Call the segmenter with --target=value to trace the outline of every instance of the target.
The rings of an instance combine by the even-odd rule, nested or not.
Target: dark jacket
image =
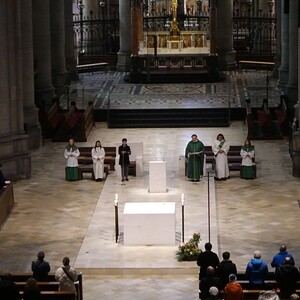
[[[268,267],[266,263],[260,259],[256,258],[253,258],[248,264],[246,270],[246,276],[248,277],[249,281],[250,284],[257,285],[264,285],[266,277],[267,277],[268,273]]]
[[[5,178],[1,170],[0,171],[0,189],[2,189],[5,185],[6,187]]]
[[[300,280],[300,277],[298,269],[294,265],[288,264],[283,264],[278,268],[276,269],[275,276],[277,282],[280,289],[280,296],[285,298],[289,298],[291,294],[295,292],[296,288],[296,282]]]
[[[119,160],[119,165],[128,165],[130,164],[129,155],[131,154],[131,150],[129,146],[127,145],[123,146],[122,144],[120,147],[119,145],[118,154],[120,155]],[[125,151],[127,152],[123,154],[120,152]]]
[[[224,288],[229,281],[229,275],[231,274],[235,274],[236,276],[237,272],[236,265],[230,260],[222,260],[217,267],[217,276],[220,277]]]
[[[206,277],[207,273],[207,267],[211,266],[215,268],[216,270],[216,268],[220,262],[218,257],[217,254],[211,251],[205,251],[201,253],[200,254],[198,257],[197,264],[200,268],[200,272],[199,277],[200,278]]]
[[[38,282],[47,281],[49,280],[48,275],[48,274],[50,271],[50,267],[49,263],[45,261],[35,260],[36,261],[32,261],[32,268],[33,276]]]
[[[205,299],[209,297],[209,289],[213,286],[217,287],[220,292],[222,284],[220,278],[215,276],[216,275],[209,275],[207,276],[202,278],[199,285],[199,288],[201,292],[201,299]]]

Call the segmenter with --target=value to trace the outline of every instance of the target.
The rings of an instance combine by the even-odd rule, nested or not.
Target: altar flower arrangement
[[[200,237],[200,233],[194,233],[192,237],[188,242],[183,244],[178,247],[178,249],[176,253],[178,261],[190,261],[197,260],[198,257],[201,252],[202,252],[198,245],[199,245]]]

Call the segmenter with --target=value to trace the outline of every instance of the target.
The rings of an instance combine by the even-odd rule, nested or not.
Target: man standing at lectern
[[[185,152],[185,156],[188,160],[187,173],[187,177],[188,179],[193,181],[194,182],[199,182],[200,178],[203,174],[204,151],[204,146],[202,142],[198,140],[197,135],[193,134],[191,138],[193,139],[187,144]]]
[[[122,140],[122,144],[123,145],[119,146],[118,153],[120,155],[119,160],[119,164],[121,167],[122,182],[126,180],[127,182],[128,180],[128,169],[130,164],[129,155],[131,154],[131,150],[129,146],[127,144],[127,140],[128,139],[124,138]]]

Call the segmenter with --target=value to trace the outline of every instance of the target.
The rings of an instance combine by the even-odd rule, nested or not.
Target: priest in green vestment
[[[79,180],[78,160],[80,153],[77,146],[74,144],[74,140],[72,137],[70,140],[69,138],[69,143],[65,148],[64,152],[64,156],[67,160],[66,173],[66,180],[69,181],[74,181]]]
[[[202,142],[198,140],[197,136],[198,135],[194,134],[192,135],[192,139],[187,145],[185,151],[185,156],[188,160],[187,173],[187,177],[189,180],[196,181],[200,181],[200,178],[203,174],[204,152],[204,146]]]

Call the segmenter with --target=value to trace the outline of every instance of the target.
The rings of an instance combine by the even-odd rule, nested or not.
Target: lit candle
[[[118,194],[115,194],[115,196],[114,205],[117,206],[118,204]]]
[[[185,197],[183,193],[181,196],[181,203],[183,207],[185,204]]]

